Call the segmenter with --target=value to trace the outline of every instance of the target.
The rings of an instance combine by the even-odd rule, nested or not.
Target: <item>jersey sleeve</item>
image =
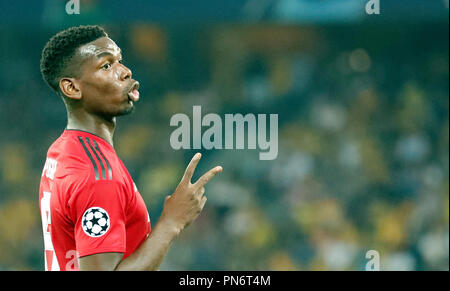
[[[125,253],[126,249],[126,230],[125,226],[126,212],[126,188],[116,181],[106,180],[101,180],[85,184],[69,201],[68,204],[71,218],[75,225],[74,233],[77,251],[79,257],[100,253],[113,252]]]

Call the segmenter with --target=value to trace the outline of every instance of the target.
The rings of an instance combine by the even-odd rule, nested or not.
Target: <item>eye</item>
[[[123,60],[121,58],[118,62],[118,63],[123,64]]]
[[[109,70],[107,69],[111,68],[111,64],[109,63],[105,63],[101,68],[105,70]]]

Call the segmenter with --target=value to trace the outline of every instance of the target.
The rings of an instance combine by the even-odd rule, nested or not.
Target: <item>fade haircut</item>
[[[106,37],[108,36],[104,29],[98,25],[83,26],[72,27],[62,31],[53,36],[47,43],[43,49],[40,64],[41,73],[46,83],[54,90],[58,93],[59,91],[59,80],[63,77],[71,77],[78,78],[78,72],[69,69],[72,59],[77,49],[81,46],[102,37]]]

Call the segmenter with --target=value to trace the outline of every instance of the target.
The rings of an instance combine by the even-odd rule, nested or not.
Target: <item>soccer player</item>
[[[173,241],[181,231],[197,218],[206,203],[205,185],[223,169],[219,166],[211,169],[194,183],[190,181],[201,157],[199,153],[192,158],[178,186],[172,195],[166,197],[160,219],[152,231],[146,205],[126,168],[115,152],[113,145],[113,135],[116,123],[116,117],[131,113],[139,97],[139,83],[132,78],[132,73],[122,62],[121,50],[100,26],[79,26],[62,31],[51,38],[43,49],[41,61],[41,72],[45,81],[64,101],[67,111],[67,126],[63,133],[49,148],[41,179],[39,197],[44,237],[46,270],[157,270]]]

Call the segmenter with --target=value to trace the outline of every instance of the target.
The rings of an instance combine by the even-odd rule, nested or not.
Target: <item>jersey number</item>
[[[42,224],[43,230],[44,243],[45,253],[45,271],[59,270],[59,266],[54,250],[51,238],[50,229],[51,224],[51,220],[50,203],[51,193],[44,191],[43,196],[40,202]]]

